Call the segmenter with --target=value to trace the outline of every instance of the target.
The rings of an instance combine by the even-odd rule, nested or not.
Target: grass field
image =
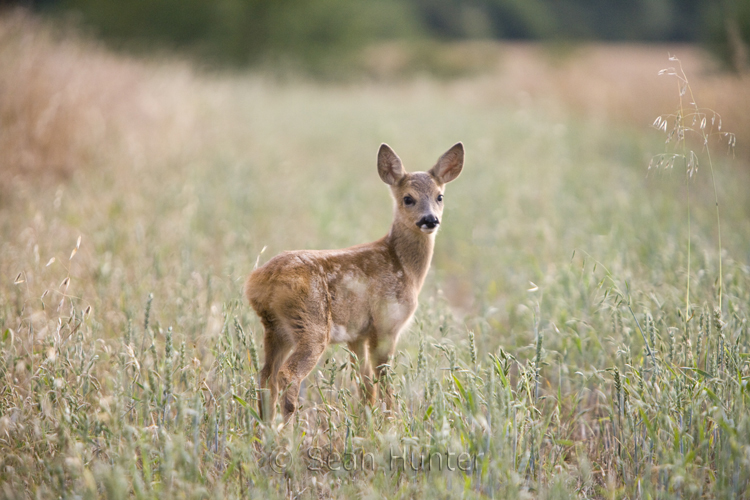
[[[656,72],[669,65],[666,47],[585,47],[562,53],[530,46],[483,47],[495,60],[490,69],[447,80],[417,75],[328,84],[249,73],[204,74],[177,60],[141,61],[111,54],[91,42],[15,14],[0,23],[0,497],[275,498],[740,498],[750,487],[750,334],[750,167],[744,143],[750,114],[748,77],[715,76],[694,47],[679,47],[697,104],[714,107],[738,138],[737,155],[727,154],[727,136],[679,144],[650,124],[680,107],[678,80]],[[468,156],[462,176],[447,188],[444,221],[413,326],[401,338],[390,373],[398,405],[394,416],[360,405],[355,364],[343,347],[332,347],[305,383],[303,407],[290,426],[260,423],[256,411],[258,363],[262,363],[262,328],[240,295],[244,279],[255,265],[286,249],[342,247],[382,237],[390,226],[391,200],[376,171],[375,156],[381,141],[391,144],[410,170],[428,170],[441,152],[462,139]],[[656,154],[698,154],[698,170],[689,178],[679,157],[672,168],[648,168]],[[683,112],[688,128],[717,132],[709,112],[705,129]]]

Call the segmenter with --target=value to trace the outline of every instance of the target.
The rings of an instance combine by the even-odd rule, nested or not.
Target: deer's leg
[[[285,363],[279,374],[279,389],[285,391],[282,400],[282,409],[286,420],[296,411],[297,407],[301,381],[313,370],[326,347],[325,336],[323,336],[321,342],[319,336],[313,336],[314,338],[301,339],[296,345],[294,350]]]
[[[367,338],[362,336],[359,340],[348,343],[349,348],[356,357],[359,365],[361,380],[360,390],[362,399],[371,405],[374,403],[376,394],[372,378],[373,375],[369,357],[367,351]]]
[[[261,393],[259,399],[259,407],[260,415],[263,420],[270,421],[274,418],[279,389],[278,378],[279,371],[291,347],[287,337],[277,322],[269,314],[262,317],[265,333],[265,339],[264,343],[265,355],[264,366],[260,373],[260,383]]]
[[[373,368],[375,369],[377,383],[380,389],[380,393],[386,405],[386,410],[391,410],[392,406],[392,388],[388,380],[388,371],[390,368],[391,359],[395,351],[396,345],[396,336],[385,336],[380,338],[376,335],[372,335],[370,339],[369,351]]]

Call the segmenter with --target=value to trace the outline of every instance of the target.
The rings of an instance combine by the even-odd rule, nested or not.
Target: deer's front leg
[[[348,343],[349,350],[355,355],[355,361],[358,363],[361,380],[360,387],[361,398],[370,405],[374,404],[376,393],[373,383],[373,374],[369,356],[367,352],[367,338],[363,337],[355,341]]]
[[[384,401],[388,411],[392,410],[392,402],[393,398],[392,387],[389,379],[392,359],[396,346],[396,342],[397,334],[380,337],[374,337],[370,343],[370,352],[371,362],[376,374],[376,379],[381,396]]]

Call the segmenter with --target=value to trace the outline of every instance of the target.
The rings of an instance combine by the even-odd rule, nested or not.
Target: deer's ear
[[[404,169],[400,158],[387,144],[383,143],[380,147],[377,160],[378,173],[383,182],[389,185],[395,185],[406,173]]]
[[[464,148],[462,143],[458,142],[439,158],[435,166],[429,172],[440,184],[444,184],[450,182],[458,177],[462,170],[464,161]]]

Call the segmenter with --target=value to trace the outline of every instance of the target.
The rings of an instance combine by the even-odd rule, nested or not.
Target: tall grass
[[[0,210],[0,491],[1,497],[298,497],[657,498],[741,497],[747,494],[749,425],[746,388],[750,289],[747,171],[714,157],[716,190],[722,204],[722,269],[719,273],[713,185],[691,183],[690,260],[687,256],[686,198],[681,175],[645,176],[648,159],[664,145],[650,130],[569,111],[562,104],[497,90],[506,84],[485,74],[454,81],[415,80],[331,87],[293,80],[282,84],[256,75],[197,75],[181,66],[123,61],[71,41],[80,51],[77,66],[105,59],[136,74],[123,103],[144,105],[121,120],[112,139],[90,138],[95,160],[79,164],[65,183],[37,184],[34,176],[16,176]],[[446,211],[432,267],[412,329],[403,335],[389,374],[396,399],[394,415],[360,404],[357,363],[343,347],[332,347],[305,383],[302,407],[290,426],[260,423],[256,410],[262,328],[241,297],[241,283],[256,261],[288,248],[336,248],[377,238],[386,232],[391,217],[389,196],[376,175],[374,156],[380,141],[395,145],[410,170],[429,168],[446,143],[461,139],[467,146],[466,170],[446,194]],[[38,26],[29,45],[2,46],[18,55],[34,47],[53,61],[55,49]],[[691,282],[688,316],[683,309],[688,265]],[[108,92],[108,78],[100,79],[90,93]],[[723,276],[721,309],[714,282]],[[105,120],[120,116],[102,103]]]
[[[717,137],[727,146],[729,152],[733,154],[737,136],[732,132],[722,131],[722,117],[713,110],[700,108],[697,103],[690,83],[679,59],[671,55],[669,60],[677,63],[678,69],[671,67],[662,70],[659,74],[665,74],[676,78],[679,100],[679,109],[673,114],[664,116],[660,115],[654,122],[654,127],[667,133],[667,143],[673,142],[675,150],[681,150],[681,153],[665,153],[656,156],[650,166],[672,168],[678,159],[685,167],[688,204],[687,218],[688,224],[686,306],[685,311],[686,317],[690,316],[690,257],[691,253],[690,230],[690,186],[689,182],[697,171],[699,166],[699,156],[688,144],[691,135],[695,135],[707,160],[713,188],[715,206],[718,248],[718,308],[722,310],[722,265],[721,220],[716,180],[709,141]],[[691,99],[687,110],[684,102],[687,98]],[[672,121],[671,130],[667,130]]]
[[[180,89],[191,71],[178,61],[170,61],[161,68],[110,54],[97,44],[80,36],[69,27],[44,23],[20,9],[4,11],[0,24],[0,120],[3,125],[0,129],[0,191],[6,198],[11,190],[23,188],[18,181],[51,184],[65,180],[78,171],[98,170],[105,164],[109,169],[128,168],[155,157],[175,156],[178,140],[182,144],[194,123],[193,117],[179,109]]]

